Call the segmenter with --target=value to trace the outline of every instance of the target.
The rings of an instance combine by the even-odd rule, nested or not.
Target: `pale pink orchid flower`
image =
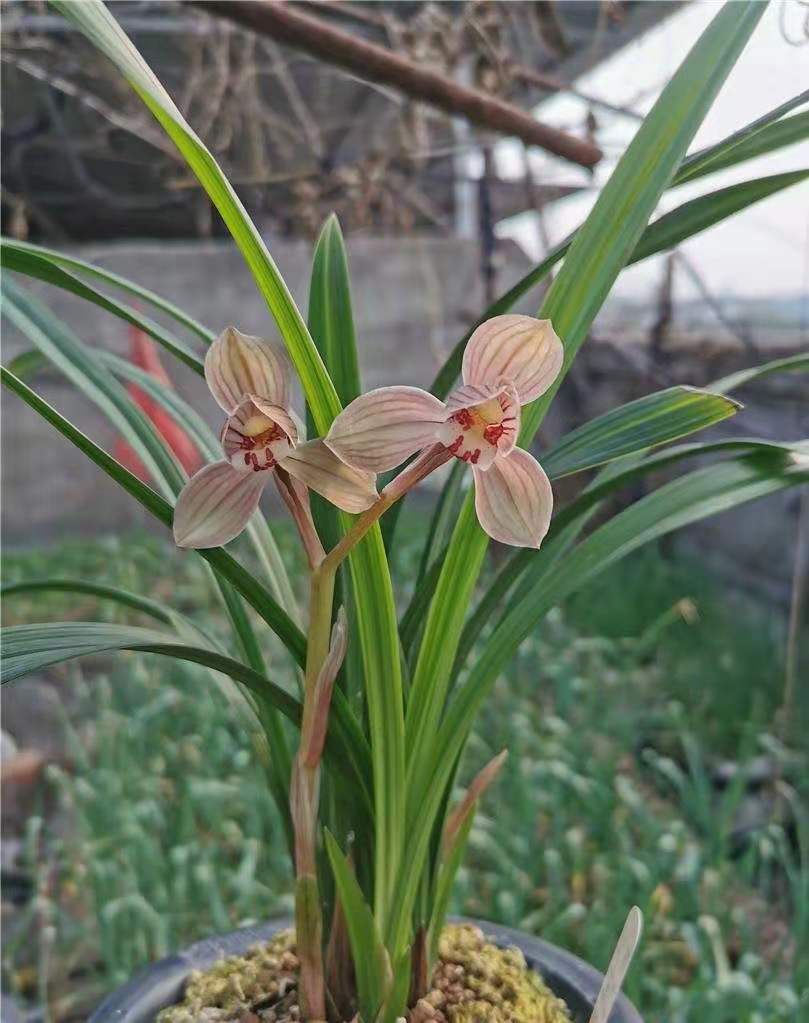
[[[474,331],[465,349],[462,366],[462,384],[443,402],[422,389],[406,386],[383,387],[356,398],[335,420],[325,440],[334,453],[355,469],[379,473],[393,468],[419,450],[427,472],[453,456],[471,464],[474,479],[476,513],[481,526],[493,539],[514,546],[538,548],[550,525],[553,499],[549,478],[531,454],[516,446],[520,425],[520,407],[540,397],[554,382],[563,364],[563,347],[550,322],[521,315],[502,315],[486,321]],[[415,479],[420,476],[417,464],[406,471]]]
[[[334,455],[321,439],[300,443],[304,427],[290,407],[289,388],[290,366],[283,350],[265,340],[243,334],[229,326],[208,349],[205,360],[205,377],[214,399],[228,416],[220,438],[225,459],[202,467],[188,482],[177,499],[173,528],[176,545],[188,548],[210,548],[225,544],[242,532],[259,503],[261,492],[272,475],[288,504],[307,505],[305,488],[312,488],[342,510],[355,513],[365,510],[376,500],[375,477],[368,471],[352,468]]]

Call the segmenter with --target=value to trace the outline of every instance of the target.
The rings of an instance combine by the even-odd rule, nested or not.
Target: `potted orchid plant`
[[[809,131],[800,96],[706,150],[686,155],[693,137],[762,14],[764,4],[747,0],[722,7],[657,100],[580,229],[486,312],[458,344],[428,392],[402,383],[363,394],[355,349],[346,254],[336,220],[329,219],[315,249],[308,321],[303,319],[268,251],[222,171],[101,1],[53,4],[112,60],[172,140],[219,210],[266,301],[280,339],[252,338],[229,326],[217,336],[161,297],[77,258],[21,242],[3,241],[4,314],[36,347],[3,369],[3,383],[170,529],[177,545],[205,558],[233,630],[229,647],[174,608],[90,580],[36,580],[13,589],[82,589],[152,617],[152,627],[91,622],[41,623],[5,629],[3,680],[99,650],[140,650],[195,662],[230,680],[260,750],[296,870],[294,931],[275,923],[187,949],[111,997],[93,1019],[208,1019],[346,1021],[529,1019],[607,1018],[640,932],[640,915],[631,911],[602,997],[596,972],[552,947],[489,926],[493,946],[472,928],[446,927],[452,887],[478,802],[495,779],[505,751],[484,768],[458,800],[454,796],[457,768],[478,713],[502,669],[550,608],[638,546],[706,516],[809,481],[805,443],[750,440],[674,443],[739,411],[730,391],[765,373],[807,369],[805,355],[742,371],[705,389],[672,386],[577,427],[537,460],[529,450],[544,416],[622,267],[667,248],[806,176],[805,171],[753,179],[687,201],[649,223],[664,191],[803,138]],[[68,290],[142,330],[206,381],[225,421],[219,440],[175,391],[74,336],[7,271]],[[43,356],[72,380],[119,428],[152,475],[148,487],[42,399],[30,383]],[[410,492],[442,467],[442,494],[427,532],[416,590],[400,615],[388,565],[399,513]],[[309,612],[300,614],[258,501],[272,481],[295,523],[308,567]],[[190,479],[120,381],[135,381],[185,429],[208,463]],[[604,500],[627,483],[687,461],[686,471],[589,529]],[[263,631],[279,638],[296,669],[297,687],[285,688],[267,674]],[[537,319],[508,311],[560,262]],[[553,479],[594,470],[578,497],[554,514]],[[483,589],[477,586],[490,540],[509,547],[510,555]],[[252,573],[224,547],[243,532],[261,567]],[[168,329],[100,286],[132,295],[173,322]],[[305,396],[308,428],[290,404],[294,372]],[[503,945],[518,945],[551,985],[547,988]],[[623,1020],[639,1019],[625,999],[616,1010]]]

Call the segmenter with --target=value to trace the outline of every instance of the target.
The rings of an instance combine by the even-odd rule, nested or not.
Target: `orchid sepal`
[[[425,447],[435,439],[438,427],[445,421],[447,414],[445,405],[431,394],[419,388],[407,386],[396,386],[376,389],[356,398],[334,420],[325,442],[340,459],[356,468],[378,473],[399,465],[409,456]]]
[[[564,360],[564,349],[561,341],[554,331],[550,320],[540,320],[524,315],[508,314],[488,319],[474,331],[465,349],[462,364],[462,375],[465,384],[484,384],[502,378],[509,380],[518,392],[520,405],[528,404],[546,392],[559,374]]]
[[[240,472],[225,460],[203,466],[188,482],[179,496],[174,510],[173,529],[175,543],[181,548],[206,549],[221,546],[231,541],[242,532],[258,505],[265,481],[253,473]]]
[[[258,395],[271,404],[285,408],[289,407],[289,387],[290,365],[286,354],[282,348],[264,339],[244,334],[229,325],[211,345],[206,354],[204,368],[206,381],[216,401],[227,415],[231,415],[247,395]]]
[[[354,467],[341,460],[320,438],[298,445],[278,461],[279,466],[297,480],[318,493],[341,510],[351,513],[359,513],[370,507],[378,497],[375,482],[375,474]]]

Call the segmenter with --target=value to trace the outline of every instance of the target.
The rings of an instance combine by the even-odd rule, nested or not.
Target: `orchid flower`
[[[229,326],[208,349],[205,360],[205,377],[214,398],[228,416],[220,437],[225,459],[202,467],[188,482],[178,497],[174,515],[174,536],[178,547],[211,548],[231,541],[245,528],[271,475],[275,476],[285,500],[305,498],[305,488],[309,486],[345,512],[362,512],[377,498],[373,473],[352,468],[335,456],[321,440],[299,443],[304,427],[289,405],[289,367],[285,352],[267,341],[243,334]]]
[[[381,472],[395,467],[416,451],[423,451],[423,464],[432,468],[453,456],[471,465],[474,478],[476,515],[483,529],[494,539],[513,546],[538,547],[549,527],[552,508],[552,490],[547,476],[533,456],[516,445],[520,424],[520,407],[535,400],[551,386],[563,364],[563,348],[549,321],[521,315],[503,315],[484,322],[473,333],[464,352],[462,367],[463,385],[450,393],[445,403],[422,389],[406,386],[384,387],[359,396],[335,419],[325,441],[344,462],[360,471]],[[413,479],[419,475],[413,462]]]

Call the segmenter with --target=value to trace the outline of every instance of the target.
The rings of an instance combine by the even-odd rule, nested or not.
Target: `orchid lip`
[[[519,419],[516,395],[512,386],[504,381],[495,388],[470,386],[461,387],[448,398],[447,407],[452,412],[438,430],[438,438],[452,455],[484,470],[489,468],[495,458],[506,455],[513,448],[517,435]]]
[[[258,453],[252,451],[244,453],[244,464],[251,467],[256,472],[275,468],[277,461],[273,456],[268,446],[264,450],[264,463],[260,462]]]
[[[245,466],[251,466],[255,472],[274,468],[278,462],[271,449],[270,445],[275,442],[279,442],[288,440],[285,433],[278,425],[263,417],[253,417],[253,419],[264,419],[269,425],[257,433],[251,433],[249,419],[243,433],[230,426],[229,432],[238,437],[238,448],[231,457],[231,461],[238,460],[241,454]]]
[[[256,395],[246,395],[224,425],[221,440],[224,453],[235,469],[242,471],[246,468],[257,472],[275,468],[279,461],[295,447],[297,439],[295,425],[286,409],[272,405]]]

